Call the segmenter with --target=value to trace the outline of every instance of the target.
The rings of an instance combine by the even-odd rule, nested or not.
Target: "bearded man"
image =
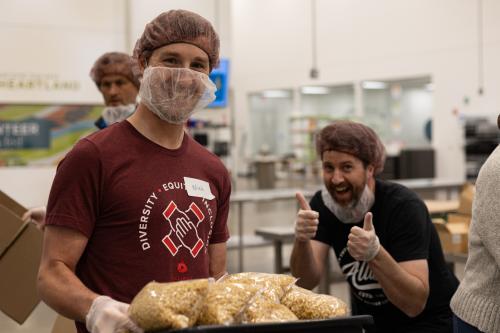
[[[135,110],[136,106],[136,99],[140,85],[139,78],[134,74],[138,65],[136,60],[127,54],[119,52],[109,52],[100,56],[95,62],[90,72],[90,76],[95,83],[104,100],[105,107],[100,118],[95,123],[96,127],[102,129],[115,123],[123,120],[130,116]]]
[[[316,193],[308,204],[301,193],[296,193],[300,206],[295,225],[295,241],[291,257],[291,269],[294,276],[299,278],[298,284],[307,288],[313,288],[319,283],[330,246],[334,249],[339,264],[350,287],[353,314],[368,314],[374,317],[375,327],[368,332],[451,332],[452,326],[450,300],[459,282],[446,265],[439,239],[424,202],[414,193],[401,185],[377,179],[376,175],[383,170],[385,159],[384,146],[373,130],[362,124],[349,121],[337,121],[321,130],[317,139],[317,152],[322,162],[324,188]]]

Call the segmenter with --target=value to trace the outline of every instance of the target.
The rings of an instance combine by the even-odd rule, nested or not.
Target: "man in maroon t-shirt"
[[[192,113],[205,107],[215,98],[215,86],[207,76],[218,63],[219,39],[211,24],[199,15],[183,10],[174,10],[162,14],[149,23],[135,47],[134,56],[138,61],[143,75],[140,90],[141,101],[133,115],[126,120],[108,127],[79,141],[59,165],[49,198],[44,239],[44,249],[39,273],[38,288],[43,300],[63,315],[76,320],[78,332],[117,332],[127,329],[134,332],[141,332],[127,315],[128,304],[142,287],[152,279],[161,282],[222,276],[226,270],[226,242],[228,238],[227,220],[231,187],[228,172],[218,158],[184,133],[184,124]]]

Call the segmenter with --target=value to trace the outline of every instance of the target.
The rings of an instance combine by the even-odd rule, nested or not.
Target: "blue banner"
[[[208,107],[211,108],[226,107],[228,102],[229,78],[229,59],[220,59],[219,65],[217,68],[213,69],[209,76],[212,81],[216,85],[217,89],[216,94],[215,92],[216,98]]]
[[[0,121],[0,149],[24,149],[45,148],[49,148],[51,138],[50,134],[51,122],[43,119],[29,119],[31,120],[15,121]]]

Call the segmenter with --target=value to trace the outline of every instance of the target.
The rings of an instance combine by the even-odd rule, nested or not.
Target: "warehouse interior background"
[[[233,192],[279,188],[319,188],[321,182],[320,169],[312,146],[315,131],[334,119],[352,119],[362,121],[374,128],[384,141],[389,156],[383,177],[390,179],[411,179],[430,178],[457,183],[473,181],[482,162],[498,143],[496,120],[500,110],[500,2],[496,0],[379,0],[373,1],[351,0],[104,0],[0,0],[0,44],[3,50],[0,65],[0,121],[6,109],[22,113],[32,107],[44,106],[46,110],[63,106],[93,107],[102,105],[102,98],[89,76],[91,65],[104,52],[114,51],[131,52],[146,23],[163,11],[180,8],[194,11],[210,20],[219,33],[221,41],[221,58],[228,59],[228,100],[226,106],[208,109],[194,115],[201,125],[189,130],[221,157],[233,177]],[[0,189],[26,207],[46,205],[57,162],[66,151],[50,157],[20,162],[5,149],[0,149]],[[295,201],[268,201],[261,199],[249,202],[242,213],[236,201],[230,212],[230,229],[233,234],[252,236],[255,228],[265,225],[292,225],[296,210]],[[27,322],[21,326],[0,313],[0,332],[50,332],[56,314],[41,303]],[[245,270],[273,271],[273,251],[269,246],[250,248],[244,252]],[[229,254],[229,270],[238,270],[241,257],[234,251]],[[343,298],[347,297],[346,285],[338,284],[336,291]],[[238,218],[246,220],[242,230],[238,230]],[[290,248],[285,248],[284,259],[288,258]]]

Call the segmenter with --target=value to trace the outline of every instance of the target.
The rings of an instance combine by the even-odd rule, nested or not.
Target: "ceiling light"
[[[266,90],[261,93],[262,97],[267,98],[289,98],[291,94],[290,93],[289,91],[285,90]]]
[[[362,88],[365,89],[385,89],[386,87],[386,83],[378,81],[363,81],[362,84]]]
[[[328,87],[320,86],[305,86],[301,88],[301,93],[304,94],[326,94],[330,93],[330,89]]]

